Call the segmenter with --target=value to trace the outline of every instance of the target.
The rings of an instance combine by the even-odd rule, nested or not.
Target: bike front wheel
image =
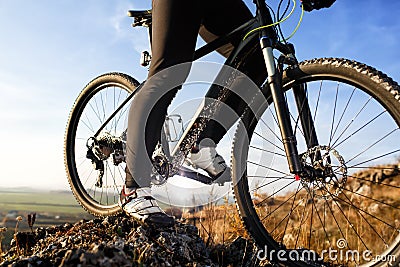
[[[119,195],[125,180],[125,163],[123,157],[123,144],[126,140],[127,118],[130,104],[126,103],[117,113],[111,116],[115,111],[139,85],[137,81],[128,75],[119,73],[109,73],[100,76],[91,81],[82,91],[76,101],[71,111],[66,130],[64,144],[65,165],[70,186],[75,197],[84,209],[96,216],[106,216],[120,213],[121,209],[118,205]],[[102,126],[104,127],[97,136],[96,134]]]
[[[251,112],[245,113],[236,133],[232,153],[232,176],[238,209],[245,225],[257,244],[269,260],[286,264],[308,266],[312,263],[327,262],[333,265],[348,266],[360,265],[371,266],[385,266],[400,261],[400,177],[399,173],[400,147],[400,90],[398,84],[384,74],[367,65],[343,59],[326,58],[302,62],[298,67],[288,68],[284,73],[283,84],[302,165],[319,175],[303,175],[297,180],[290,174],[272,99],[267,97],[255,117]],[[293,91],[300,87],[305,88],[314,125],[301,125],[299,117],[301,109],[297,107]],[[310,148],[303,134],[305,127],[314,127],[320,144]],[[317,153],[321,158],[315,161]]]

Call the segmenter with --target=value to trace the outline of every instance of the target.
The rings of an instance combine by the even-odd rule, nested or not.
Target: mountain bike
[[[225,63],[229,70],[245,71],[248,58],[259,53],[264,60],[266,68],[262,84],[257,84],[258,91],[246,96],[250,98],[237,124],[231,152],[231,176],[237,208],[245,226],[267,260],[279,265],[302,266],[339,266],[348,265],[385,266],[398,263],[400,256],[400,183],[399,179],[400,139],[400,87],[391,78],[374,68],[355,61],[339,58],[322,58],[297,62],[295,55],[294,46],[286,41],[279,28],[279,23],[285,19],[281,15],[275,20],[264,0],[254,0],[257,10],[254,18],[231,32],[199,48],[195,53],[196,60],[238,37],[242,40]],[[77,99],[71,111],[65,134],[65,162],[69,183],[76,198],[87,211],[97,216],[119,214],[118,197],[125,179],[124,144],[126,137],[126,126],[124,122],[130,102],[142,85],[129,75],[118,73],[107,73],[96,78],[87,84]],[[179,114],[167,115],[160,143],[161,152],[152,155],[157,176],[153,183],[162,184],[171,177],[178,174],[205,184],[212,184],[212,179],[203,173],[186,167],[183,161],[204,126],[209,121],[198,114],[180,135],[170,134],[183,127]],[[134,21],[133,26],[151,27],[151,11],[128,11]],[[232,92],[225,86],[213,86],[208,93],[223,103]],[[150,53],[142,53],[142,66],[150,62]],[[166,143],[176,141],[175,149],[169,150]],[[207,111],[215,112],[217,106]],[[275,58],[277,51],[281,55]]]

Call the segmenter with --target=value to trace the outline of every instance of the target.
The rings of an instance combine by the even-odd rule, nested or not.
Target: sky
[[[147,70],[139,65],[140,52],[147,48],[146,30],[134,29],[130,26],[132,21],[126,14],[127,10],[150,8],[150,0],[57,0],[0,0],[0,187],[28,186],[47,190],[54,189],[68,189],[63,158],[63,138],[68,115],[76,97],[82,89],[91,79],[105,72],[117,71],[127,73],[142,82],[146,77]],[[400,21],[397,16],[400,11],[400,1],[368,0],[338,0],[331,8],[305,14],[299,30],[290,41],[294,43],[300,60],[318,57],[344,57],[366,63],[386,73],[396,80],[400,82]],[[297,7],[293,17],[283,24],[284,31],[288,36],[298,21],[300,11]],[[213,54],[201,60],[223,63],[222,59],[219,55]],[[252,0],[245,0],[246,4],[254,11]]]

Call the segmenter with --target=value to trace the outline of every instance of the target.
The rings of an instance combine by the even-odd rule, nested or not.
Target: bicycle
[[[279,32],[279,19],[275,22],[264,0],[255,0],[257,10],[254,18],[230,33],[207,44],[194,52],[197,60],[240,35],[242,40],[225,64],[234,70],[246,65],[246,59],[261,47],[267,71],[265,81],[254,95],[240,118],[232,146],[231,174],[237,207],[246,228],[268,260],[281,265],[314,266],[364,264],[368,266],[386,266],[389,255],[392,262],[398,263],[400,255],[400,201],[399,163],[400,89],[398,84],[382,72],[359,62],[338,58],[323,58],[297,62],[293,45],[286,42]],[[142,85],[133,78],[123,73],[108,73],[95,78],[82,90],[71,111],[65,134],[65,164],[71,189],[79,203],[89,212],[97,216],[113,215],[121,212],[117,199],[124,180],[124,142],[127,130],[121,121],[125,116],[129,102]],[[181,165],[198,135],[198,130],[208,122],[198,116],[179,139],[171,138],[170,128],[166,127],[161,141],[162,151],[153,158],[158,177],[155,183],[163,183],[171,176],[179,174],[206,184],[213,183],[210,177]],[[334,247],[363,255],[364,251],[372,252],[367,259],[330,259],[326,252]],[[128,11],[129,16],[134,18],[133,26],[151,26],[151,11]],[[214,95],[230,95],[228,88],[221,86],[212,88]],[[179,141],[173,151],[169,151],[165,141]],[[149,53],[143,53],[141,64],[146,66],[150,60]],[[279,59],[274,58],[273,50],[281,52]],[[180,119],[175,115],[171,115],[168,120]],[[271,123],[279,129],[280,134],[275,132]],[[363,173],[368,168],[372,173]]]

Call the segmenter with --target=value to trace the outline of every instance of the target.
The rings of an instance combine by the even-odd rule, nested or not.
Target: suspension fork
[[[293,92],[296,104],[298,110],[299,118],[301,123],[304,136],[306,140],[307,145],[308,149],[318,145],[318,142],[312,117],[306,93],[306,84],[298,84],[293,87]]]
[[[307,147],[309,149],[319,145],[319,144],[314,124],[314,121],[310,109],[306,92],[306,84],[298,84],[293,87],[293,92],[302,128]],[[311,155],[312,162],[321,160],[322,157],[320,152],[318,150],[316,153]]]
[[[273,44],[266,31],[262,30],[261,33],[260,43],[266,65],[268,76],[267,82],[269,86],[274,104],[278,122],[286,155],[288,162],[290,172],[297,175],[303,172],[297,148],[297,142],[292,127],[287,103],[282,88],[281,81],[282,74],[276,67],[272,48]]]

